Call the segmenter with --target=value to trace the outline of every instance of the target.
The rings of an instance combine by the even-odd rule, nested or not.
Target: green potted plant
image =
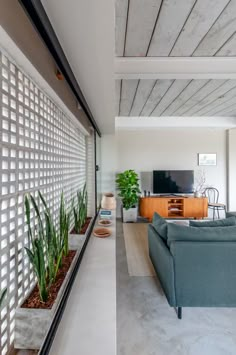
[[[89,231],[92,222],[92,218],[87,216],[88,206],[88,194],[86,184],[84,184],[83,189],[79,190],[75,199],[73,199],[72,204],[73,222],[73,227],[69,234],[69,245],[71,250],[82,249]]]
[[[54,218],[42,194],[38,190],[38,199],[29,193],[25,197],[25,207],[26,223],[28,231],[28,245],[24,248],[32,266],[37,284],[33,284],[23,300],[20,303],[15,312],[15,336],[14,343],[16,348],[21,349],[39,349],[54,317],[59,304],[60,304],[64,291],[75,266],[80,250],[72,250],[69,246],[68,234],[69,230],[71,210],[66,208],[66,204],[62,191],[59,212]],[[35,217],[35,224],[32,218],[33,214]]]
[[[138,207],[137,208],[139,197],[140,192],[139,185],[139,181],[138,174],[133,170],[127,170],[122,173],[117,174],[116,181],[117,187],[119,191],[119,196],[121,197],[122,203],[123,218],[123,222],[133,222],[137,221]]]

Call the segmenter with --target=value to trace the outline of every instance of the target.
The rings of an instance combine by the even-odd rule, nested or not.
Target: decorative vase
[[[102,198],[101,204],[101,208],[104,209],[112,210],[116,209],[116,201],[113,193],[105,193]]]
[[[202,194],[199,192],[195,192],[194,195],[194,197],[198,198],[202,197]]]

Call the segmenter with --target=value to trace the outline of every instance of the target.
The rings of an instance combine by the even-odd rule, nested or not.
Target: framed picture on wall
[[[216,166],[217,162],[217,157],[216,153],[198,153],[198,165],[203,166]]]

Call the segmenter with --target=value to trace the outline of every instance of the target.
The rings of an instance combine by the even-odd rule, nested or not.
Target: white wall
[[[116,132],[117,156],[117,171],[129,169],[133,169],[140,173],[161,169],[181,169],[197,171],[203,167],[198,166],[198,153],[217,153],[217,165],[204,167],[206,175],[206,184],[218,188],[220,192],[220,200],[226,203],[226,131],[222,129],[202,128],[178,128],[174,129],[138,130],[134,131],[130,130]]]
[[[45,9],[76,78],[100,129],[104,133],[112,133],[114,130],[115,106],[114,54],[115,32],[115,4],[113,0],[41,0]]]
[[[229,191],[228,197],[229,207],[228,205],[229,211],[236,211],[236,129],[232,129],[228,131],[228,171]]]
[[[109,134],[105,135],[102,135],[101,142],[101,189],[102,193],[109,192],[111,192],[116,193],[115,182],[115,176],[117,169],[117,155],[116,136],[113,134]]]

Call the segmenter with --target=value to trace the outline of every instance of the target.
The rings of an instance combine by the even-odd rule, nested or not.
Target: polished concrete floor
[[[236,309],[226,308],[183,308],[183,320],[178,320],[174,309],[169,306],[156,277],[129,277],[128,272],[122,224],[119,220],[117,223],[117,334],[117,355],[231,355],[236,355]]]

